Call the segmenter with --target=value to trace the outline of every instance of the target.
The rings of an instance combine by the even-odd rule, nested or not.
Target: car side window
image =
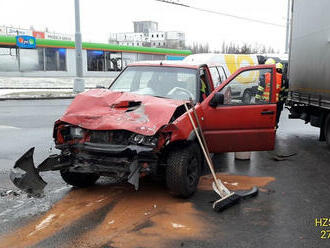
[[[224,105],[244,105],[261,104],[265,104],[270,103],[270,99],[272,86],[272,69],[254,69],[252,70],[244,71],[238,75],[232,80],[220,91],[224,96]]]
[[[220,76],[220,83],[224,82],[227,78],[227,76],[223,67],[222,66],[218,66],[217,68]]]
[[[219,73],[216,67],[214,65],[213,67],[209,67],[209,68],[211,75],[214,87],[216,87],[220,85],[222,81],[221,80]]]

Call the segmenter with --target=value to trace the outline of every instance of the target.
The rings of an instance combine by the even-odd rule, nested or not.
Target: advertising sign
[[[31,49],[36,48],[36,41],[35,37],[31,36],[23,35],[20,35],[16,36],[16,43],[17,47],[23,48],[27,48]]]
[[[43,39],[45,38],[45,33],[44,32],[34,31],[33,32],[33,37]]]
[[[50,33],[46,32],[45,34],[45,38],[48,39],[55,40],[70,41],[74,40],[73,37],[73,35],[62,34],[54,33]]]
[[[7,35],[10,36],[25,35],[32,36],[32,30],[26,29],[13,28],[7,27]]]

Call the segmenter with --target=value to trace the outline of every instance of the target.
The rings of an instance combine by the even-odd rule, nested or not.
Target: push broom
[[[185,108],[188,115],[201,148],[214,180],[212,184],[213,189],[221,198],[213,203],[213,209],[218,212],[222,211],[231,206],[240,202],[241,199],[246,199],[257,195],[258,191],[258,187],[254,187],[249,191],[242,193],[234,192],[230,192],[216,176],[213,163],[211,159],[204,135],[203,134],[195,108],[192,106],[193,113],[195,118],[197,122],[198,130],[193,120],[187,105],[188,104],[184,103]]]

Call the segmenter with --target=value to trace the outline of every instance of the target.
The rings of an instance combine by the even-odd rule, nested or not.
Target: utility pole
[[[75,2],[75,45],[76,65],[76,76],[74,79],[73,93],[79,93],[84,91],[85,89],[85,83],[83,77],[83,73],[82,52],[82,41],[80,29],[80,11],[79,0],[74,0]]]
[[[287,55],[289,51],[290,29],[290,23],[291,7],[291,1],[293,0],[287,0],[288,2],[287,14],[286,29],[286,39],[285,43],[286,41],[285,48],[285,52]]]

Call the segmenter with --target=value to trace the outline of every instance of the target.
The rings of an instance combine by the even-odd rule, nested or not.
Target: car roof
[[[154,61],[140,61],[127,65],[130,66],[159,66],[172,67],[176,67],[189,68],[196,69],[205,64],[198,63],[194,62],[178,61],[168,60],[158,60]]]

